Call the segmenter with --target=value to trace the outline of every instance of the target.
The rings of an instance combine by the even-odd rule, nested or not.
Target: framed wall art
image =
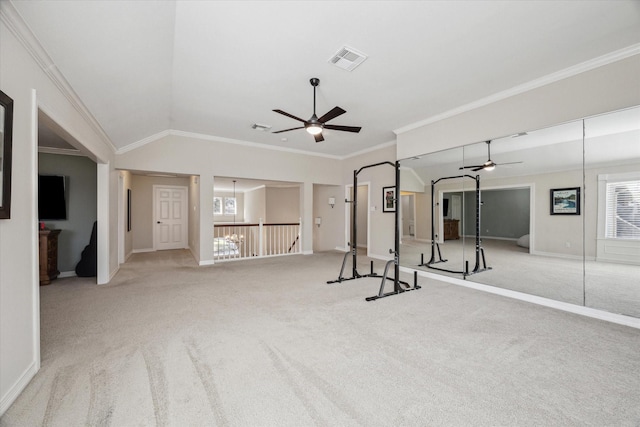
[[[573,187],[571,188],[550,189],[550,215],[580,215],[580,187]]]
[[[10,219],[11,193],[12,155],[13,100],[9,97],[4,92],[0,91],[0,219]]]
[[[396,212],[396,189],[393,185],[389,187],[383,187],[383,212]]]

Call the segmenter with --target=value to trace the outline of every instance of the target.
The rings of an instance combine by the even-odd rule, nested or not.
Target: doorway
[[[187,248],[188,224],[188,188],[180,186],[167,186],[153,185],[153,205],[154,209],[153,222],[154,231],[153,233],[154,243],[153,241],[154,250],[163,250]]]

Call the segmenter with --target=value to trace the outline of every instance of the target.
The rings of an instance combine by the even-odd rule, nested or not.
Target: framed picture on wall
[[[397,202],[396,193],[396,188],[392,186],[390,187],[383,187],[383,212],[396,212],[396,200]]]
[[[575,187],[571,188],[550,189],[550,215],[580,215],[580,187]]]

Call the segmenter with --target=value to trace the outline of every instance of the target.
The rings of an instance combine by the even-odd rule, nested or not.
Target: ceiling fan
[[[470,169],[475,172],[482,170],[490,171],[494,170],[496,166],[503,165],[516,164],[523,163],[522,161],[514,162],[500,163],[496,163],[491,160],[490,148],[491,140],[487,140],[489,141],[485,141],[487,145],[488,157],[487,155],[488,160],[481,165],[477,165],[463,166],[459,168],[459,170]]]
[[[304,123],[303,126],[277,131],[272,133],[281,133],[293,130],[302,129],[306,129],[308,133],[314,136],[316,142],[320,142],[324,140],[322,133],[323,129],[326,129],[342,131],[358,133],[361,129],[361,127],[325,124],[329,121],[345,113],[345,110],[337,106],[318,119],[316,113],[316,88],[321,81],[317,78],[311,78],[310,82],[313,87],[314,93],[313,114],[310,119],[305,120],[278,109],[274,109],[273,111]]]

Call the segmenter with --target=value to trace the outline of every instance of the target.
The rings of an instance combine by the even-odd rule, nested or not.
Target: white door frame
[[[179,189],[184,192],[185,196],[182,208],[184,221],[183,243],[184,242],[183,248],[188,249],[188,226],[189,222],[188,217],[189,213],[188,204],[188,196],[189,192],[187,186],[165,185],[156,184],[152,186],[152,206],[153,212],[152,219],[153,221],[152,226],[153,248],[156,252],[158,248],[156,226],[157,222],[156,213],[156,202],[157,204],[156,195],[157,189],[160,188]]]

